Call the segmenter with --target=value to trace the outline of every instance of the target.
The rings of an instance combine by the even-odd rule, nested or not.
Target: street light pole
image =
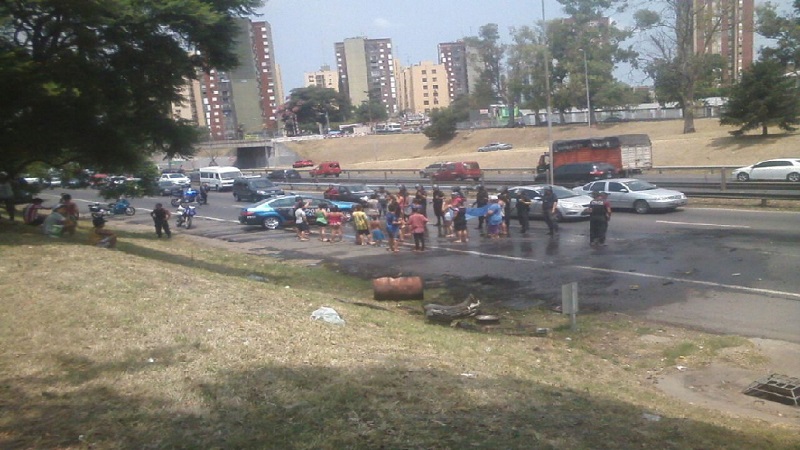
[[[583,52],[584,59],[585,79],[586,93],[587,115],[587,119],[588,127],[591,128],[591,113],[590,94],[588,74],[588,62],[585,48],[580,50]]]
[[[554,184],[554,154],[552,142],[551,108],[551,94],[549,68],[549,46],[545,11],[544,0],[541,0],[543,26],[545,46],[544,56],[545,70],[545,75],[547,102],[546,115],[547,113],[547,136],[549,165],[548,174],[548,179],[550,184]]]

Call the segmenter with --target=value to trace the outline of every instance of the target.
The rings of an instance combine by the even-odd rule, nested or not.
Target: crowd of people
[[[511,194],[507,188],[503,188],[496,194],[492,194],[480,184],[471,203],[457,186],[448,196],[438,185],[433,185],[430,194],[423,185],[417,184],[412,192],[401,184],[396,193],[389,193],[385,187],[380,187],[364,204],[355,206],[352,215],[352,224],[355,236],[354,244],[383,246],[385,239],[387,251],[399,252],[399,245],[407,240],[414,243],[413,252],[425,252],[429,224],[439,228],[439,236],[452,239],[456,243],[469,243],[468,219],[477,218],[477,229],[481,235],[489,239],[497,239],[510,236],[512,211],[515,206],[520,234],[527,234],[530,229],[529,216],[534,202],[522,191],[513,203]],[[606,193],[597,192],[586,211],[590,218],[590,242],[592,246],[605,245],[606,234],[611,212]],[[316,209],[313,222],[319,228],[319,240],[325,242],[342,242],[344,216],[335,205]],[[559,200],[551,188],[545,188],[541,200],[542,215],[547,226],[547,235],[557,236],[559,232],[557,208]],[[299,196],[295,208],[295,222],[298,240],[305,241],[310,240],[311,228],[306,210],[309,205]],[[429,221],[429,198],[433,213]]]

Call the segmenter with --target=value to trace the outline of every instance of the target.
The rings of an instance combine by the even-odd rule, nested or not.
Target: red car
[[[298,160],[293,163],[292,167],[294,168],[313,167],[314,165],[313,161],[309,160]]]

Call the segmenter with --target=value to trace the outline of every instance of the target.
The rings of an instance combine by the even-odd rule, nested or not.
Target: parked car
[[[183,187],[175,183],[171,180],[159,180],[157,183],[159,195],[164,196],[178,196],[183,191]]]
[[[239,215],[239,222],[243,225],[259,225],[266,229],[274,230],[286,225],[293,225],[295,220],[294,207],[297,202],[297,197],[293,195],[287,195],[263,200],[257,203],[242,208]],[[322,206],[336,205],[345,215],[345,220],[349,220],[352,216],[352,211],[356,203],[326,200],[317,196],[303,196],[302,198],[310,203],[305,212],[310,224],[316,224],[316,210]]]
[[[543,219],[542,199],[546,188],[551,187],[558,200],[556,211],[556,218],[560,221],[589,218],[589,214],[585,211],[592,199],[589,195],[579,194],[561,186],[544,184],[537,185],[519,186],[510,188],[509,191],[511,198],[511,218],[517,218],[516,201],[523,192],[532,201],[529,214],[529,218],[539,219]]]
[[[325,177],[332,176],[339,177],[342,171],[338,162],[332,161],[324,162],[320,164],[315,168],[310,171],[310,176],[315,178],[320,176]]]
[[[513,148],[511,144],[504,143],[500,142],[494,142],[478,148],[478,152],[488,152],[502,150],[509,150]]]
[[[188,187],[192,184],[190,178],[185,175],[181,173],[164,173],[160,176],[159,181],[164,180],[168,180],[182,187]]]
[[[80,178],[71,178],[69,179],[62,179],[61,186],[63,188],[72,188],[70,189],[84,188],[90,186],[90,182],[88,180]]]
[[[616,176],[616,170],[614,166],[608,163],[596,162],[587,162],[583,163],[570,163],[559,166],[554,169],[554,184],[564,184],[572,186],[583,184],[592,181],[603,179],[612,178]],[[540,182],[546,182],[548,178],[548,172],[536,174],[535,181]]]
[[[784,180],[794,182],[800,181],[800,159],[796,158],[783,158],[763,161],[750,166],[743,167],[733,170],[732,174],[733,178],[739,181],[762,180]]]
[[[445,164],[437,171],[430,176],[433,181],[459,181],[468,179],[472,179],[475,181],[479,181],[483,176],[483,174],[478,163],[474,161],[466,161],[462,162],[449,162]]]
[[[448,164],[445,162],[437,162],[427,166],[419,172],[419,173],[422,178],[428,178],[434,173],[440,169],[443,165]]]
[[[279,170],[274,170],[270,172],[267,176],[267,178],[273,181],[284,181],[282,182],[299,180],[302,178],[300,173],[296,170],[292,169],[283,169]]]
[[[327,192],[323,195],[325,199],[350,202],[361,204],[362,206],[366,206],[368,198],[376,192],[365,185],[349,185],[337,184],[333,185],[336,189],[337,194],[334,196],[329,195]]]
[[[624,178],[619,179],[596,181],[574,189],[573,191],[580,194],[590,194],[596,191],[608,193],[608,199],[613,209],[632,209],[641,214],[654,210],[673,210],[688,203],[686,195],[678,191],[660,188],[655,185],[645,181],[637,179]]]
[[[233,180],[232,191],[233,195],[236,201],[257,201],[273,197],[285,195],[283,189],[265,177],[240,177]]]
[[[297,160],[299,161],[295,161],[292,165],[293,168],[298,168],[311,167],[315,166],[312,160]]]

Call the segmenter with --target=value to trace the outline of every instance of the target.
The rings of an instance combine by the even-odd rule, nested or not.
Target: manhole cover
[[[800,378],[777,374],[771,374],[752,383],[744,391],[745,394],[789,405],[800,406]]]

